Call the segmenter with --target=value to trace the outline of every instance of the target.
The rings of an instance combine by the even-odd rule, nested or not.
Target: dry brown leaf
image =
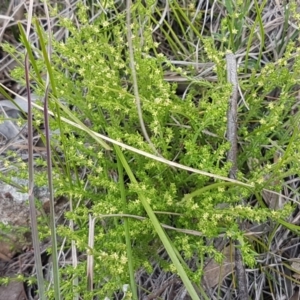
[[[228,275],[233,272],[234,268],[234,248],[233,248],[229,246],[223,249],[222,253],[224,254],[225,258],[222,264],[218,264],[213,260],[211,260],[205,268],[204,271],[204,279],[207,286],[211,288],[215,287],[218,283],[223,281],[224,278]]]

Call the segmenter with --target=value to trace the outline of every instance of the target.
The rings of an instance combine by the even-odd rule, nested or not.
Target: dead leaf
[[[212,260],[208,263],[204,270],[204,279],[207,286],[211,288],[215,287],[218,283],[223,281],[224,278],[228,275],[233,272],[235,263],[234,262],[234,248],[233,248],[229,246],[225,248],[224,248],[222,252],[225,256],[224,260],[222,264],[219,264]]]

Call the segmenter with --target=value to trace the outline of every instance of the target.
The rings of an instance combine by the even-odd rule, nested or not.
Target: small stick
[[[227,161],[231,161],[232,166],[228,176],[232,179],[236,179],[237,173],[237,127],[238,87],[238,83],[237,68],[236,59],[234,54],[230,52],[226,53],[227,71],[227,80],[231,83],[233,87],[231,96],[229,100],[229,107],[227,113],[227,138],[231,145],[227,155]],[[240,241],[235,241],[236,248],[235,249],[235,267],[237,282],[237,289],[238,295],[237,299],[243,300],[248,299],[248,291],[245,268],[242,255],[240,248]],[[242,224],[239,224],[240,228],[242,227]]]

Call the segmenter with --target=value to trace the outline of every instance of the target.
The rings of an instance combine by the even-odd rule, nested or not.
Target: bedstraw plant
[[[286,221],[294,206],[287,201],[283,206],[270,209],[261,196],[265,187],[279,193],[286,177],[299,171],[299,113],[290,114],[296,100],[294,90],[299,80],[300,61],[297,55],[299,50],[293,42],[289,43],[283,57],[276,63],[268,63],[261,70],[253,69],[252,74],[239,82],[245,101],[239,104],[238,119],[238,172],[236,180],[221,180],[220,176],[227,178],[231,167],[225,156],[231,145],[226,138],[228,101],[232,91],[231,85],[227,83],[225,53],[219,50],[220,42],[215,38],[201,38],[203,61],[213,61],[217,82],[194,78],[187,93],[183,96],[178,93],[176,84],[171,84],[164,80],[165,70],[172,71],[192,81],[188,68],[177,68],[161,50],[159,43],[153,40],[152,30],[154,26],[151,2],[145,7],[138,0],[131,8],[131,25],[133,50],[142,115],[151,142],[158,153],[154,153],[141,128],[136,99],[133,92],[132,72],[128,49],[126,11],[111,15],[102,13],[92,22],[88,21],[88,8],[81,3],[76,11],[77,23],[62,17],[59,25],[69,31],[69,37],[64,41],[52,40],[51,68],[47,67],[44,55],[37,49],[33,49],[39,54],[34,63],[38,71],[30,71],[36,94],[43,96],[46,89],[45,82],[36,79],[46,71],[51,72],[55,83],[55,90],[50,86],[49,109],[55,115],[50,119],[53,147],[53,180],[56,196],[66,196],[71,200],[73,209],[65,213],[65,219],[74,222],[74,230],[66,225],[58,225],[57,232],[60,237],[66,238],[65,249],[74,241],[80,258],[76,268],[66,264],[60,268],[62,299],[70,299],[79,294],[84,299],[111,297],[116,292],[123,293],[127,299],[137,298],[136,287],[130,280],[129,262],[134,273],[143,268],[150,274],[157,262],[165,272],[178,273],[178,269],[172,258],[162,255],[164,244],[143,202],[147,203],[161,225],[167,240],[199,296],[208,299],[202,287],[204,263],[209,257],[222,264],[223,255],[212,241],[219,237],[228,242],[239,239],[244,263],[251,268],[256,265],[258,238],[251,238],[251,233],[238,227],[237,219],[249,225],[264,223],[283,225],[296,232],[300,229]],[[94,132],[173,162],[210,173],[206,176],[171,166],[127,149],[107,143],[106,150],[95,138]],[[236,8],[228,7],[230,15],[222,27],[223,31],[229,28],[230,36],[224,35],[220,41],[222,50],[236,50],[234,45],[241,36],[234,28],[242,25],[242,18],[237,16]],[[87,289],[89,277],[85,277],[87,265],[85,255],[93,255],[93,289]],[[93,248],[89,248],[89,215],[94,219]],[[45,172],[36,174],[36,184],[46,184]],[[19,67],[12,74],[21,83],[24,74]],[[35,122],[44,120],[42,112],[36,109],[34,113]],[[276,100],[267,96],[275,89],[281,90]],[[76,128],[63,120],[78,120],[80,126]],[[124,293],[124,286],[131,283],[131,289]],[[73,278],[79,278],[79,285],[73,286]],[[41,238],[46,238],[49,233],[41,230]],[[37,160],[36,165],[44,166],[44,161]],[[200,34],[191,26],[194,37]],[[40,42],[47,43],[45,32]],[[10,48],[6,46],[7,51],[19,56]],[[246,72],[242,65],[238,72]],[[47,294],[51,298],[52,290]]]

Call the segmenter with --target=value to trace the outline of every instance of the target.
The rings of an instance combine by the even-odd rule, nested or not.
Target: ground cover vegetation
[[[59,257],[52,258],[54,273],[46,284],[37,271],[40,299],[242,299],[246,292],[248,299],[289,299],[296,291],[299,270],[291,263],[298,258],[299,211],[298,207],[299,133],[299,18],[296,2],[280,5],[275,1],[209,1],[196,3],[192,1],[136,1],[124,3],[79,1],[66,6],[59,2],[49,4],[48,23],[40,17],[47,14],[46,6],[40,6],[32,23],[34,43],[21,25],[14,29],[20,39],[21,49],[7,43],[1,46],[19,65],[10,72],[14,80],[38,96],[32,119],[36,129],[41,130],[41,124],[49,131],[44,112],[48,113],[51,138],[40,131],[44,145],[51,141],[51,163],[42,156],[33,160],[36,186],[43,187],[49,184],[55,199],[66,198],[69,204],[64,214],[64,221],[57,225],[51,208],[50,220],[43,214],[37,218],[38,238],[42,243],[55,235],[59,240],[46,249],[49,257],[57,252]],[[237,131],[236,172],[232,173],[235,161],[227,158],[234,142],[228,138],[230,106],[234,88],[238,90],[238,105],[235,125]],[[2,181],[17,177],[28,179],[27,165],[16,157],[8,162],[18,167],[3,173]],[[32,287],[36,283],[33,272],[30,277],[18,275]],[[237,73],[238,83],[228,81],[228,70]],[[233,53],[238,67],[232,70],[228,59]],[[2,84],[1,93],[10,97]],[[57,38],[56,32],[63,32],[63,38]],[[26,123],[27,119],[21,118],[18,123]]]

